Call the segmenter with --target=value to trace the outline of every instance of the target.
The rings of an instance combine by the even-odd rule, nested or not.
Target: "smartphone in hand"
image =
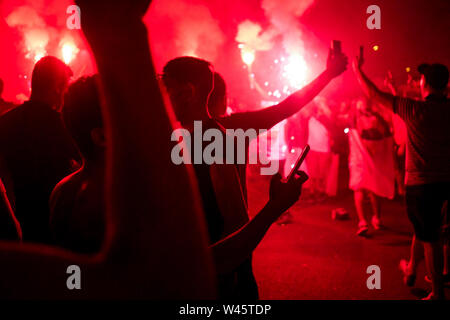
[[[337,40],[333,40],[331,44],[331,49],[333,50],[334,54],[341,54],[342,52],[341,41]]]
[[[295,175],[299,169],[301,165],[304,161],[306,157],[310,150],[310,146],[307,144],[303,149],[301,155],[300,155],[291,171],[287,177],[285,181],[289,182]]]

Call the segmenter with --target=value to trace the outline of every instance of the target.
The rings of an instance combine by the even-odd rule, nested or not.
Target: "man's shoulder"
[[[0,122],[3,123],[14,121],[18,118],[19,115],[25,112],[26,112],[26,106],[27,105],[23,104],[21,105],[20,105],[7,111],[0,116]]]
[[[71,202],[76,196],[77,192],[82,186],[84,179],[83,169],[80,169],[64,178],[56,185],[51,194],[50,199],[50,206],[52,211],[62,203]]]

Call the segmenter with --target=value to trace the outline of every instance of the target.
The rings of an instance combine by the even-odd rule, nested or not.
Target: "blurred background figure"
[[[30,100],[0,117],[0,176],[5,184],[8,195],[17,218],[22,227],[24,241],[49,243],[49,207],[48,203],[50,194],[56,183],[73,171],[79,156],[73,141],[62,123],[60,113],[63,97],[72,73],[69,67],[55,57],[48,56],[39,60],[34,67],[31,84],[32,90]]]
[[[306,160],[310,181],[308,185],[311,197],[316,201],[324,201],[327,197],[327,188],[328,180],[332,158],[331,147],[331,133],[330,133],[332,114],[331,110],[326,99],[322,97],[314,98],[314,104],[312,108],[308,122],[308,136],[307,143],[310,145],[311,149]]]
[[[377,230],[382,227],[380,212],[380,206],[379,197],[383,197],[392,199],[395,194],[394,144],[389,123],[380,115],[380,111],[369,100],[361,98],[356,101],[355,107],[348,116],[348,125],[350,129],[348,134],[349,140],[349,162],[350,178],[349,185],[350,189],[354,191],[354,201],[359,220],[357,234],[361,236],[365,235],[370,227],[367,221],[368,211],[372,211],[371,225]],[[367,210],[365,203],[368,198],[371,209]]]

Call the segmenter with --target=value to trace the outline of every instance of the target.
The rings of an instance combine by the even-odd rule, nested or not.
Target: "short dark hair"
[[[425,78],[426,83],[432,88],[439,91],[442,91],[446,89],[448,84],[449,78],[449,73],[448,69],[444,64],[423,64],[419,65],[418,69],[419,73],[423,74]]]
[[[162,79],[166,85],[170,82],[166,81],[170,79],[182,84],[191,83],[197,88],[199,88],[201,93],[207,95],[210,93],[213,88],[213,71],[211,70],[212,66],[208,61],[193,57],[183,56],[185,57],[179,57],[171,60],[164,66]]]
[[[52,56],[47,56],[40,59],[35,65],[32,74],[32,78],[31,83],[32,91],[38,91],[45,90],[48,86],[59,82],[59,80],[65,79],[69,79],[73,74],[71,69],[63,62],[57,58]]]
[[[65,95],[62,111],[63,120],[66,127],[72,136],[83,156],[88,159],[93,157],[98,147],[93,143],[91,136],[91,131],[96,128],[103,128],[103,122],[101,110],[101,105],[98,87],[98,76],[82,77],[69,86],[68,90]]]
[[[221,105],[221,102],[226,99],[227,93],[227,89],[225,81],[219,73],[215,72],[214,75],[214,87],[209,99],[208,104],[208,109],[211,115],[216,116],[222,116],[226,111],[226,105]]]

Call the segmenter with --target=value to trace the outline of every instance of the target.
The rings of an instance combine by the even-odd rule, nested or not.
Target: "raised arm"
[[[353,68],[359,82],[366,96],[373,100],[384,107],[390,109],[388,110],[393,110],[394,99],[393,95],[382,91],[368,78],[362,70],[362,66],[364,62],[363,57],[357,56],[353,63]]]
[[[243,263],[249,257],[260,242],[270,227],[280,216],[284,212],[292,206],[299,199],[303,183],[309,178],[304,172],[300,172],[298,177],[289,182],[281,182],[281,176],[278,174],[273,177],[270,186],[270,199],[261,211],[251,220],[238,230],[212,245],[212,249],[217,271],[219,274],[229,272],[233,270]]]
[[[150,0],[134,1],[80,0],[76,2],[81,8],[83,29],[95,56],[102,82],[103,93],[106,103],[103,112],[107,138],[107,182],[106,203],[107,235],[106,244],[99,255],[91,257],[72,254],[66,251],[44,246],[0,244],[0,296],[11,298],[115,298],[202,299],[215,297],[214,276],[211,257],[207,247],[205,227],[198,204],[198,194],[192,183],[192,173],[182,166],[176,167],[170,160],[170,145],[171,123],[157,84],[149,50],[146,30],[141,20],[149,4]],[[79,265],[82,273],[82,289],[69,291],[66,286],[66,268],[71,264]]]
[[[318,77],[305,87],[292,94],[287,98],[275,106],[269,107],[262,110],[251,112],[237,113],[227,117],[222,118],[218,121],[226,128],[235,129],[241,128],[245,130],[250,128],[259,129],[269,129],[278,123],[298,112],[323,90],[328,83],[333,79],[338,76],[346,70],[348,61],[346,56],[342,54],[335,54],[330,50],[327,62],[327,67],[325,71],[321,73]]]
[[[155,73],[149,48],[147,31],[142,19],[150,2],[149,0],[131,1],[104,1],[101,8],[96,7],[98,1],[79,0],[83,14],[84,31],[94,53],[101,79],[106,106],[104,114],[108,124],[106,128],[111,144],[108,149],[107,184],[107,206],[116,227],[114,239],[121,243],[111,242],[110,262],[126,259],[131,268],[127,274],[130,282],[134,282],[149,294],[153,291],[160,291],[155,296],[175,298],[210,298],[214,296],[212,260],[207,245],[206,227],[200,208],[198,190],[194,185],[192,167],[189,172],[185,166],[176,166],[171,160],[171,146],[172,123],[169,118],[174,112],[164,104]]]

